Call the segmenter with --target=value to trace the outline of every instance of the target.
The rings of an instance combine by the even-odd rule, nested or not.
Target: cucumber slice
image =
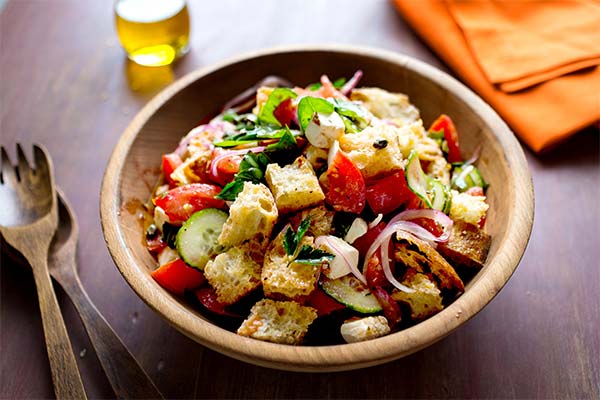
[[[202,271],[205,265],[212,256],[216,254],[219,247],[217,240],[228,217],[227,213],[221,210],[212,208],[208,208],[195,213],[185,222],[179,231],[176,238],[176,247],[179,254],[185,263]]]
[[[360,313],[367,314],[380,312],[382,308],[376,298],[364,284],[352,275],[346,275],[340,278],[331,280],[323,277],[321,283],[322,288],[328,295],[349,308]]]
[[[405,173],[408,186],[420,199],[424,201],[428,208],[432,208],[432,205],[427,192],[429,185],[427,175],[422,171],[418,154],[415,150],[412,150],[408,158],[408,162],[405,169]]]
[[[453,188],[463,192],[472,187],[478,186],[486,189],[488,185],[484,180],[479,170],[473,165],[466,165],[456,166],[453,171],[451,183]]]
[[[431,208],[442,211],[445,209],[449,198],[450,197],[446,186],[437,179],[431,179],[429,180],[431,199],[432,206]]]

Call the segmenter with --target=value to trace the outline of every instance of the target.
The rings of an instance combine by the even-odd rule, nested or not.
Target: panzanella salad
[[[360,70],[349,80],[339,79],[332,83],[326,75],[309,87],[281,87],[282,79],[268,78],[226,105],[218,116],[188,133],[173,152],[162,156],[163,179],[153,194],[154,223],[146,231],[147,246],[160,265],[151,275],[166,290],[185,297],[218,324],[241,335],[281,344],[330,344],[368,340],[406,328],[441,311],[464,291],[464,282],[484,265],[491,239],[483,230],[488,208],[485,195],[486,183],[475,164],[476,154],[465,162],[459,146],[459,136],[450,117],[442,114],[426,129],[417,110],[404,95],[372,87],[356,88],[362,74]]]

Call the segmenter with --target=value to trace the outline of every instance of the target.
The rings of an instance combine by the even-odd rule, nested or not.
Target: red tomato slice
[[[484,196],[484,193],[483,188],[482,188],[478,186],[474,186],[466,190],[465,193],[470,195],[473,196]]]
[[[163,265],[151,273],[151,275],[162,287],[171,292],[178,295],[183,295],[185,290],[191,290],[203,285],[206,280],[202,272],[194,268],[187,266],[181,259],[177,259],[169,263]]]
[[[454,124],[450,117],[442,113],[438,119],[434,121],[429,130],[431,132],[436,132],[443,131],[444,137],[447,142],[448,146],[448,160],[450,163],[463,161],[460,153],[458,133],[457,132]]]
[[[180,156],[174,153],[164,154],[162,157],[162,168],[163,174],[171,186],[174,183],[170,176],[177,167],[182,164],[182,160]]]
[[[339,310],[347,308],[342,304],[338,302],[325,293],[319,286],[309,295],[308,304],[317,310],[318,316],[322,316],[327,315]]]
[[[431,233],[436,236],[440,236],[444,233],[442,228],[433,220],[429,218],[415,218],[410,220],[410,222],[413,222],[421,226],[427,230]]]
[[[185,222],[190,216],[196,212],[206,208],[224,208],[225,204],[223,200],[213,198],[222,190],[218,186],[200,183],[195,183],[174,188],[154,200],[155,204],[163,209],[172,223]]]
[[[358,250],[361,257],[364,258],[368,250],[375,240],[384,229],[386,225],[385,221],[380,223],[374,227],[370,229],[362,236],[361,236],[354,241],[352,245]]]
[[[367,202],[372,210],[376,213],[387,214],[399,208],[400,206],[409,202],[416,196],[408,187],[405,177],[404,171],[401,170],[389,176],[367,183],[366,192]]]
[[[230,182],[234,179],[234,175],[238,172],[242,157],[238,156],[231,156],[221,159],[218,163],[216,168],[217,172],[217,176],[213,177],[216,181],[218,183],[223,186]]]
[[[329,190],[326,197],[326,201],[337,211],[344,211],[358,214],[363,210],[366,204],[366,187],[364,179],[358,167],[342,152],[338,150],[327,172],[329,184]]]
[[[233,317],[240,317],[242,316],[229,312],[231,311],[226,310],[227,305],[218,301],[216,292],[212,287],[208,286],[197,289],[195,292],[194,292],[199,302],[207,309],[211,312],[219,315]]]
[[[368,287],[376,287],[385,286],[389,284],[388,280],[385,276],[380,260],[377,254],[375,254],[369,259],[365,273],[365,277],[367,281]]]
[[[288,98],[280,103],[274,110],[273,114],[278,121],[284,126],[291,126],[291,123],[294,119],[296,113],[296,109],[293,105],[292,98]]]
[[[371,291],[377,299],[383,309],[384,314],[389,324],[392,328],[396,325],[401,321],[401,310],[398,304],[391,296],[386,290],[381,287],[376,287],[371,289]]]

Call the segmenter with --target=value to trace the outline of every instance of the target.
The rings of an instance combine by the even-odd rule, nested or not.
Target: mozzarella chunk
[[[336,279],[346,275],[351,272],[349,264],[355,267],[358,267],[359,255],[358,250],[342,239],[331,235],[327,235],[325,240],[321,243],[319,247],[324,250],[335,255],[334,259],[329,262],[329,268],[325,268],[323,272],[329,279]]]
[[[163,230],[164,223],[170,223],[169,217],[167,215],[165,211],[160,207],[156,206],[154,209],[154,223],[157,228],[162,232]]]
[[[330,114],[318,113],[317,112],[307,126],[305,131],[305,135],[308,141],[314,146],[321,148],[329,148],[334,141],[338,139],[344,134],[345,128],[344,123],[340,116],[334,112]]]
[[[347,343],[353,343],[368,340],[387,335],[391,330],[385,317],[381,316],[374,316],[343,323],[340,329],[342,336]]]

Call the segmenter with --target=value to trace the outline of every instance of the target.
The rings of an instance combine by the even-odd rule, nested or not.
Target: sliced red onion
[[[389,224],[400,221],[409,221],[418,218],[424,218],[431,219],[441,227],[444,233],[438,237],[432,234],[430,235],[435,238],[433,242],[443,243],[449,240],[452,228],[453,222],[448,216],[439,210],[429,209],[419,209],[415,210],[406,210],[400,213],[390,220]],[[420,238],[420,235],[414,235]],[[423,239],[428,241],[427,239]]]
[[[360,80],[362,78],[363,74],[362,70],[357,70],[349,81],[346,82],[340,90],[341,93],[347,96],[356,86]]]
[[[368,224],[368,228],[371,229],[372,229],[378,225],[382,220],[383,218],[383,214],[379,213],[377,216],[372,222]]]
[[[478,159],[480,155],[481,151],[481,144],[479,144],[475,150],[472,155],[468,160],[464,162],[464,165],[470,165],[475,163]]]
[[[381,252],[381,258],[382,268],[386,277],[391,284],[398,289],[406,293],[411,293],[415,292],[415,290],[406,286],[401,283],[394,277],[390,267],[389,260],[389,253],[390,237],[388,237],[382,245]]]
[[[290,82],[283,78],[272,75],[273,76],[268,76],[261,80],[251,87],[234,97],[223,106],[222,111],[225,111],[229,109],[233,109],[237,112],[248,110],[254,106],[256,102],[256,93],[259,88],[264,86],[273,87],[282,86],[289,87],[293,86]]]
[[[184,157],[187,147],[190,143],[192,139],[198,136],[207,131],[217,136],[213,139],[221,139],[225,132],[229,130],[234,130],[235,126],[228,122],[220,120],[213,120],[208,124],[201,125],[193,129],[185,136],[181,140],[178,146],[174,152],[180,156],[180,157]]]
[[[341,257],[352,273],[355,277],[365,284],[367,284],[366,278],[364,276],[359,270],[357,265],[355,265],[348,260],[343,251],[342,251],[326,236],[318,236],[314,242],[316,246],[320,246],[321,244],[325,244],[332,251],[337,258],[337,256]]]
[[[246,149],[234,150],[227,150],[222,152],[213,158],[211,162],[210,170],[210,174],[213,179],[217,179],[218,173],[217,168],[220,161],[226,158],[233,156],[239,155],[243,155],[249,152],[253,152],[256,153],[264,151],[266,147],[264,146],[255,147]]]

